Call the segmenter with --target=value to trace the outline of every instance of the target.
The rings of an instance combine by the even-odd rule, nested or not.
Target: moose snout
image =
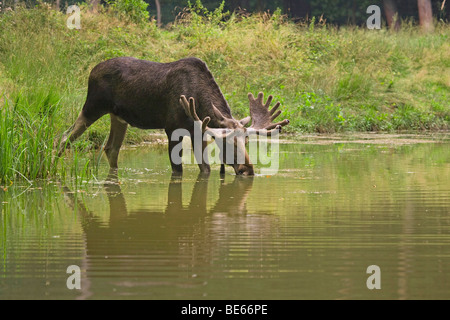
[[[240,165],[239,165],[236,171],[237,176],[238,175],[249,176],[253,176],[254,174],[254,172],[253,165],[249,164],[242,164]]]

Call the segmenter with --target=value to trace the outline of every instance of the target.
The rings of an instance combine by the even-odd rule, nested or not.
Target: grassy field
[[[313,132],[328,133],[350,131],[448,130],[450,123],[450,25],[438,23],[433,34],[423,34],[417,27],[404,23],[401,32],[395,33],[386,30],[371,30],[353,27],[338,28],[314,21],[295,25],[280,14],[228,15],[219,10],[205,13],[187,12],[176,23],[159,30],[153,22],[131,22],[110,10],[102,9],[96,14],[83,5],[81,13],[81,30],[69,30],[66,25],[67,16],[42,4],[32,9],[18,8],[0,15],[0,181],[24,176],[28,179],[46,178],[62,173],[50,161],[55,140],[72,124],[83,105],[86,95],[89,72],[99,62],[118,56],[131,56],[159,62],[167,62],[190,56],[196,56],[206,61],[231,106],[236,118],[249,115],[247,93],[263,91],[266,95],[273,94],[283,105],[283,116],[291,120],[290,130],[294,132]],[[105,117],[93,126],[74,148],[80,151],[102,145],[109,132],[109,119]],[[144,141],[148,132],[132,129],[127,134],[129,144]],[[85,167],[97,159],[84,159],[81,166]]]

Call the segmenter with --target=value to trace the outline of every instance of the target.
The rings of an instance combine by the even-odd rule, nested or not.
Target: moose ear
[[[251,120],[251,117],[249,116],[245,118],[240,120],[241,121],[239,121],[241,125],[245,127]]]

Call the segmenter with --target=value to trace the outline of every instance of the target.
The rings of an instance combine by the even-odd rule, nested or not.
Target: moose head
[[[250,116],[238,121],[237,119],[225,117],[212,103],[211,107],[216,121],[220,126],[220,128],[211,128],[208,126],[211,120],[211,116],[206,116],[202,121],[196,113],[195,99],[191,97],[188,102],[186,96],[182,95],[180,99],[180,103],[184,109],[187,116],[191,118],[197,126],[201,128],[202,135],[209,135],[215,140],[220,150],[220,159],[226,164],[232,167],[237,175],[242,175],[249,176],[254,175],[254,168],[246,149],[246,145],[250,136],[255,135],[264,135],[270,137],[272,134],[280,132],[282,127],[290,123],[288,119],[275,123],[274,120],[282,113],[278,108],[282,105],[278,101],[273,108],[269,109],[273,99],[271,94],[264,104],[264,95],[261,91],[256,98],[250,92],[248,96],[250,104]],[[246,126],[251,120],[251,127]]]

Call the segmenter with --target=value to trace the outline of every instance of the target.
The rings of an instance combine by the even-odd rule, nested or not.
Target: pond
[[[125,149],[121,152],[119,178],[108,176],[106,160],[102,161],[98,180],[74,190],[60,183],[47,182],[9,186],[0,190],[0,299],[317,299],[450,299],[450,138],[446,135],[390,135],[363,134],[344,136],[307,136],[283,140],[279,148],[280,162],[279,173],[269,176],[237,177],[231,168],[221,177],[217,165],[209,177],[200,176],[196,165],[185,166],[183,178],[172,178],[165,145],[155,144]],[[81,289],[69,290],[66,284],[68,278],[67,267],[79,266],[81,273]],[[381,289],[369,290],[367,268],[372,265],[379,266]]]

